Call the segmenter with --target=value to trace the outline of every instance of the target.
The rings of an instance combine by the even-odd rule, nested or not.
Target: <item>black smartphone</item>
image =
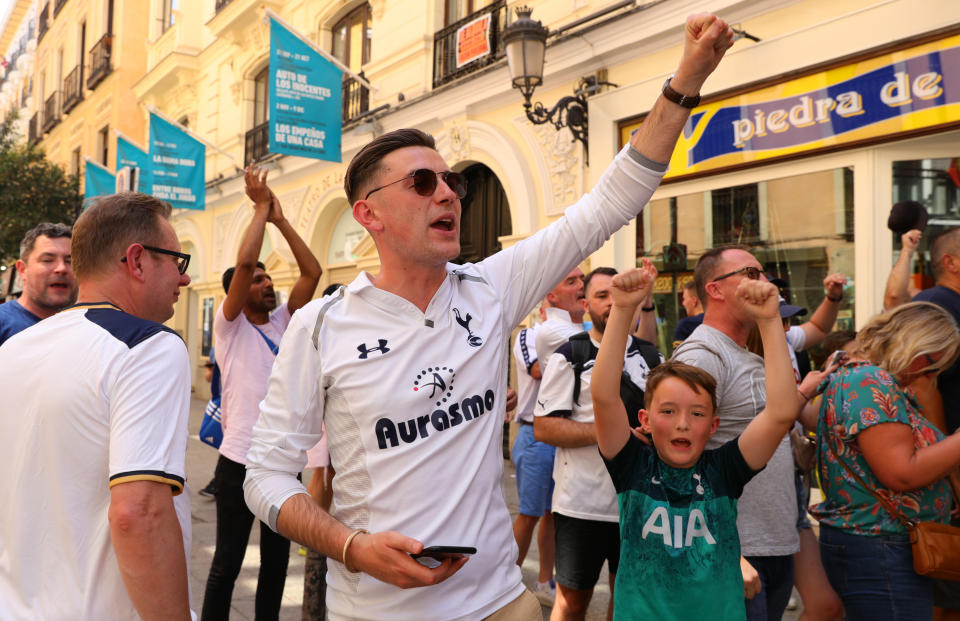
[[[476,554],[477,550],[475,547],[459,546],[430,546],[424,548],[420,554],[411,554],[411,557],[426,566],[432,568],[440,565],[443,560],[450,558],[456,560],[465,556]]]

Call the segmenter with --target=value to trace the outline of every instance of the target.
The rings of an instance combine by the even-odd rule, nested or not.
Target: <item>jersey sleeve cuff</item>
[[[109,489],[119,484],[137,481],[149,481],[171,485],[174,496],[178,495],[183,492],[184,478],[182,477],[157,470],[134,470],[115,474],[110,477],[109,482]]]

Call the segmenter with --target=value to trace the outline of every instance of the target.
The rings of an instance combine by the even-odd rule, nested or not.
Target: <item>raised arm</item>
[[[638,338],[649,342],[655,344],[657,343],[657,332],[656,309],[653,299],[652,290],[651,286],[651,292],[636,308],[631,325],[636,327],[632,335]]]
[[[266,184],[267,172],[255,167],[251,164],[246,170],[244,175],[247,196],[253,201],[254,215],[242,238],[233,276],[223,307],[224,316],[229,321],[234,321],[243,310],[255,272],[257,262],[262,246],[265,229],[272,207],[273,196]]]
[[[804,349],[808,349],[817,345],[823,341],[826,336],[832,329],[837,317],[840,304],[843,298],[843,287],[847,281],[846,277],[841,273],[828,275],[823,281],[825,296],[822,302],[815,311],[809,320],[800,326],[805,334],[805,340]]]
[[[151,481],[138,480],[118,484],[111,488],[108,516],[111,539],[125,587],[141,619],[187,620],[191,618],[189,602],[187,568],[181,530],[174,507],[171,488],[168,484]]]
[[[682,95],[693,96],[698,95],[704,82],[717,66],[725,53],[733,45],[734,33],[725,21],[713,15],[704,13],[688,17],[685,25],[684,50],[680,64],[670,83],[672,89]],[[689,109],[669,101],[661,95],[656,101],[645,121],[631,139],[633,146],[645,157],[655,162],[669,162],[678,138],[690,113]]]
[[[656,270],[648,259],[644,258],[640,269],[635,268],[616,275],[612,280],[611,292],[613,303],[596,360],[591,380],[591,393],[593,401],[596,437],[601,454],[608,459],[615,457],[623,448],[631,434],[626,411],[620,396],[620,384],[623,367],[623,356],[635,309],[648,298],[656,276]]]
[[[275,225],[288,243],[297,263],[300,275],[291,290],[287,304],[289,310],[291,314],[311,300],[321,277],[322,271],[320,264],[307,245],[283,214],[279,200],[274,194],[270,192],[272,198],[269,212],[268,221]]]
[[[890,273],[886,284],[883,303],[884,309],[889,310],[910,301],[909,286],[912,259],[917,250],[922,237],[922,231],[915,229],[901,235],[902,250]]]
[[[800,406],[797,396],[797,387],[779,312],[779,294],[776,286],[768,282],[743,279],[738,286],[735,303],[741,306],[757,323],[763,344],[766,397],[766,406],[749,424],[739,438],[739,448],[747,464],[754,470],[760,470],[772,456],[784,435],[796,419]]]

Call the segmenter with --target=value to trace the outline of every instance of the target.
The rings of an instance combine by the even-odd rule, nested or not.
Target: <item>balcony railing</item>
[[[60,92],[55,90],[45,101],[43,111],[43,123],[42,128],[45,133],[53,129],[60,121]]]
[[[50,24],[49,15],[49,4],[45,3],[39,11],[38,16],[37,35],[38,41],[41,40],[49,29]]]
[[[435,88],[471,73],[491,64],[504,56],[502,33],[507,24],[508,12],[506,0],[497,0],[486,7],[469,15],[434,34],[434,58],[433,87]],[[490,14],[489,33],[490,53],[458,67],[457,55],[458,49],[458,30],[464,25]]]
[[[32,144],[37,142],[39,137],[38,132],[38,113],[36,113],[29,119],[28,126],[28,133],[27,138],[28,144]]]
[[[90,49],[90,72],[87,82],[87,89],[94,89],[98,84],[110,74],[112,70],[111,57],[112,59],[112,52],[113,34],[107,33]]]
[[[246,166],[252,162],[256,162],[261,160],[269,154],[269,121],[256,126],[252,129],[246,132],[245,141],[244,166]]]
[[[68,74],[63,83],[63,113],[67,113],[83,100],[82,75],[82,66],[78,65]]]
[[[346,78],[342,84],[342,117],[343,123],[347,123],[369,110],[369,89],[353,78]]]
[[[215,5],[215,12],[218,13],[233,0],[216,0]]]
[[[54,9],[54,17],[58,14],[64,5],[66,4],[67,0],[55,0]]]

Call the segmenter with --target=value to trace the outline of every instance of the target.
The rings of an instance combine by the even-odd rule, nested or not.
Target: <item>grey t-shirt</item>
[[[708,449],[717,448],[743,432],[747,425],[766,405],[763,359],[741,347],[720,331],[707,325],[700,325],[674,352],[673,359],[692,365],[707,371],[717,379],[717,394],[719,423],[717,432],[707,445]],[[786,434],[765,469],[746,485],[738,504],[738,528],[743,556],[780,556],[791,555],[799,550],[799,539],[796,528],[798,510],[794,478],[794,467],[789,438]]]

